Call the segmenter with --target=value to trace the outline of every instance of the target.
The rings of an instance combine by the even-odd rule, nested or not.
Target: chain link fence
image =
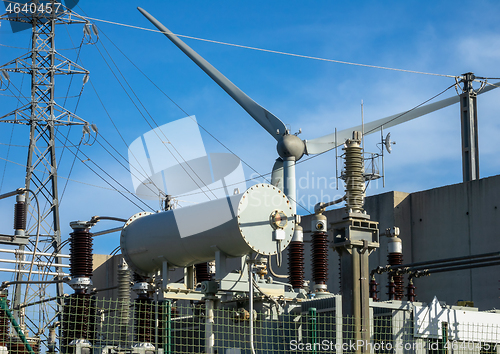
[[[138,353],[143,354],[163,353],[168,354],[194,353],[251,354],[250,317],[247,300],[222,302],[216,301],[212,312],[205,301],[157,301],[144,297],[131,302],[126,301],[97,299],[89,295],[75,295],[64,298],[64,310],[59,324],[56,320],[48,333],[28,339],[35,352],[56,352],[82,354]],[[367,335],[356,333],[357,319],[344,317],[331,308],[322,308],[315,302],[271,304],[256,298],[253,325],[253,345],[256,353],[383,353],[450,354],[455,353],[500,354],[500,313],[496,325],[490,323],[422,322],[415,321],[412,311],[396,310],[373,311],[369,323],[369,340],[363,340]],[[0,328],[0,347],[5,347],[9,353],[29,353],[14,331],[5,311],[1,309]]]

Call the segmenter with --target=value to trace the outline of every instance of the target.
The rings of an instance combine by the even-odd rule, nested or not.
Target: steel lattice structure
[[[41,212],[39,216],[31,195],[26,194],[28,213],[26,231],[26,238],[13,239],[10,243],[20,245],[16,257],[16,281],[63,279],[62,263],[59,256],[61,241],[59,213],[59,200],[57,180],[56,139],[56,126],[79,125],[88,126],[88,123],[56,103],[54,94],[57,75],[77,74],[88,75],[88,71],[56,51],[55,42],[55,24],[88,23],[84,19],[55,1],[44,2],[35,0],[26,3],[35,5],[36,11],[3,14],[0,19],[31,24],[31,51],[1,66],[0,71],[31,75],[31,89],[30,102],[0,118],[0,122],[30,125],[30,138],[26,169],[25,188],[34,192],[38,197]],[[23,306],[50,295],[46,285],[42,286],[17,284],[15,288],[12,306],[20,323],[29,326],[23,315]],[[57,283],[56,296],[63,296],[62,283]],[[43,331],[40,327],[35,330],[31,333]],[[61,309],[54,309],[56,313]]]

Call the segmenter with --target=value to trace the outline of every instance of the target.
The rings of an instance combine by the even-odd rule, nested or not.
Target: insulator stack
[[[304,246],[303,242],[299,241],[292,241],[288,247],[288,266],[289,282],[292,286],[293,289],[299,289],[303,288],[304,280]]]
[[[404,286],[403,275],[393,274],[392,277],[395,284],[395,296],[394,300],[402,300],[404,295]],[[394,265],[401,265],[403,260],[403,255],[399,253],[392,253],[388,255],[388,261],[389,265],[393,266]]]
[[[369,284],[370,289],[369,291],[370,295],[369,295],[372,300],[375,301],[379,301],[378,295],[377,295],[379,291],[377,289],[378,284],[375,279],[375,276],[372,276],[371,280]]]
[[[391,275],[389,284],[388,289],[389,300],[395,300],[396,288],[396,286],[393,278]]]
[[[410,277],[409,283],[407,287],[407,300],[411,302],[414,302],[416,298],[415,288],[416,290],[416,288],[413,283],[413,281]]]
[[[152,343],[153,341],[154,328],[153,313],[153,300],[145,294],[140,294],[135,301],[135,333],[136,337],[135,340],[140,343]]]
[[[208,262],[205,262],[201,263],[195,264],[196,276],[197,282],[200,283],[204,281],[210,281],[212,277],[209,271],[209,266]]]
[[[127,264],[123,258],[118,268],[118,294],[119,310],[118,314],[120,326],[120,340],[124,343],[126,343],[128,330],[127,330],[129,319],[129,314],[130,292],[131,288],[130,284],[131,280],[131,272]]]
[[[118,300],[129,303],[130,299],[130,292],[131,272],[126,262],[122,259],[120,264],[118,268]]]
[[[401,239],[396,235],[394,236],[388,237],[388,264],[391,266],[403,265],[402,243]],[[403,275],[394,273],[390,274],[395,284],[395,291],[394,300],[402,300],[404,295],[404,286]]]
[[[312,237],[312,248],[313,278],[317,291],[322,291],[321,288],[316,286],[320,285],[326,287],[326,282],[328,278],[328,234],[325,232],[315,232]]]
[[[18,195],[16,199],[17,203],[16,201],[14,212],[14,229],[17,230],[25,230],[26,228],[27,212],[24,195]]]
[[[92,236],[88,229],[81,228],[77,228],[70,234],[71,238],[70,255],[70,261],[71,269],[70,273],[72,277],[91,277],[93,271],[92,248],[93,243]]]
[[[63,309],[62,334],[62,347],[70,345],[72,341],[82,339],[90,341],[94,340],[96,336],[96,313],[95,298],[89,294],[83,293],[75,293],[66,298]],[[69,350],[62,350],[65,352],[69,352]]]
[[[5,312],[0,310],[0,347],[6,347],[9,335],[9,320],[7,315]],[[4,294],[0,294],[0,298],[1,297],[5,298],[8,295]],[[7,300],[7,307],[9,304],[9,300]]]
[[[364,195],[365,190],[364,167],[363,151],[360,145],[361,137],[361,132],[353,132],[353,139],[346,140],[346,147],[344,148],[345,154],[345,168],[344,172],[345,188],[347,198],[346,203],[346,209],[350,212],[359,213],[363,213]]]

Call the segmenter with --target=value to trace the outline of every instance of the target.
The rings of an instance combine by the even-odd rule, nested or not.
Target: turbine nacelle
[[[285,134],[278,140],[277,147],[277,151],[279,155],[283,160],[286,160],[293,156],[295,161],[300,160],[306,151],[306,147],[304,141],[297,136],[293,134]]]

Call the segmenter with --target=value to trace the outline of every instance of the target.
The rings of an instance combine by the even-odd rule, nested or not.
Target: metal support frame
[[[463,92],[460,96],[461,129],[462,137],[462,155],[463,177],[463,182],[466,182],[479,179],[479,160],[478,137],[477,106],[477,92],[472,88],[472,83],[475,78],[474,73],[465,73],[463,81]]]
[[[332,224],[334,239],[333,248],[338,251],[341,258],[341,280],[342,308],[342,314],[352,319],[352,323],[348,322],[344,323],[345,328],[344,332],[353,337],[344,338],[345,342],[350,340],[355,341],[361,340],[365,343],[370,342],[369,280],[370,276],[369,267],[369,254],[379,247],[379,237],[378,222],[356,218],[349,217],[341,221]],[[366,349],[365,345],[359,349],[363,353]]]

